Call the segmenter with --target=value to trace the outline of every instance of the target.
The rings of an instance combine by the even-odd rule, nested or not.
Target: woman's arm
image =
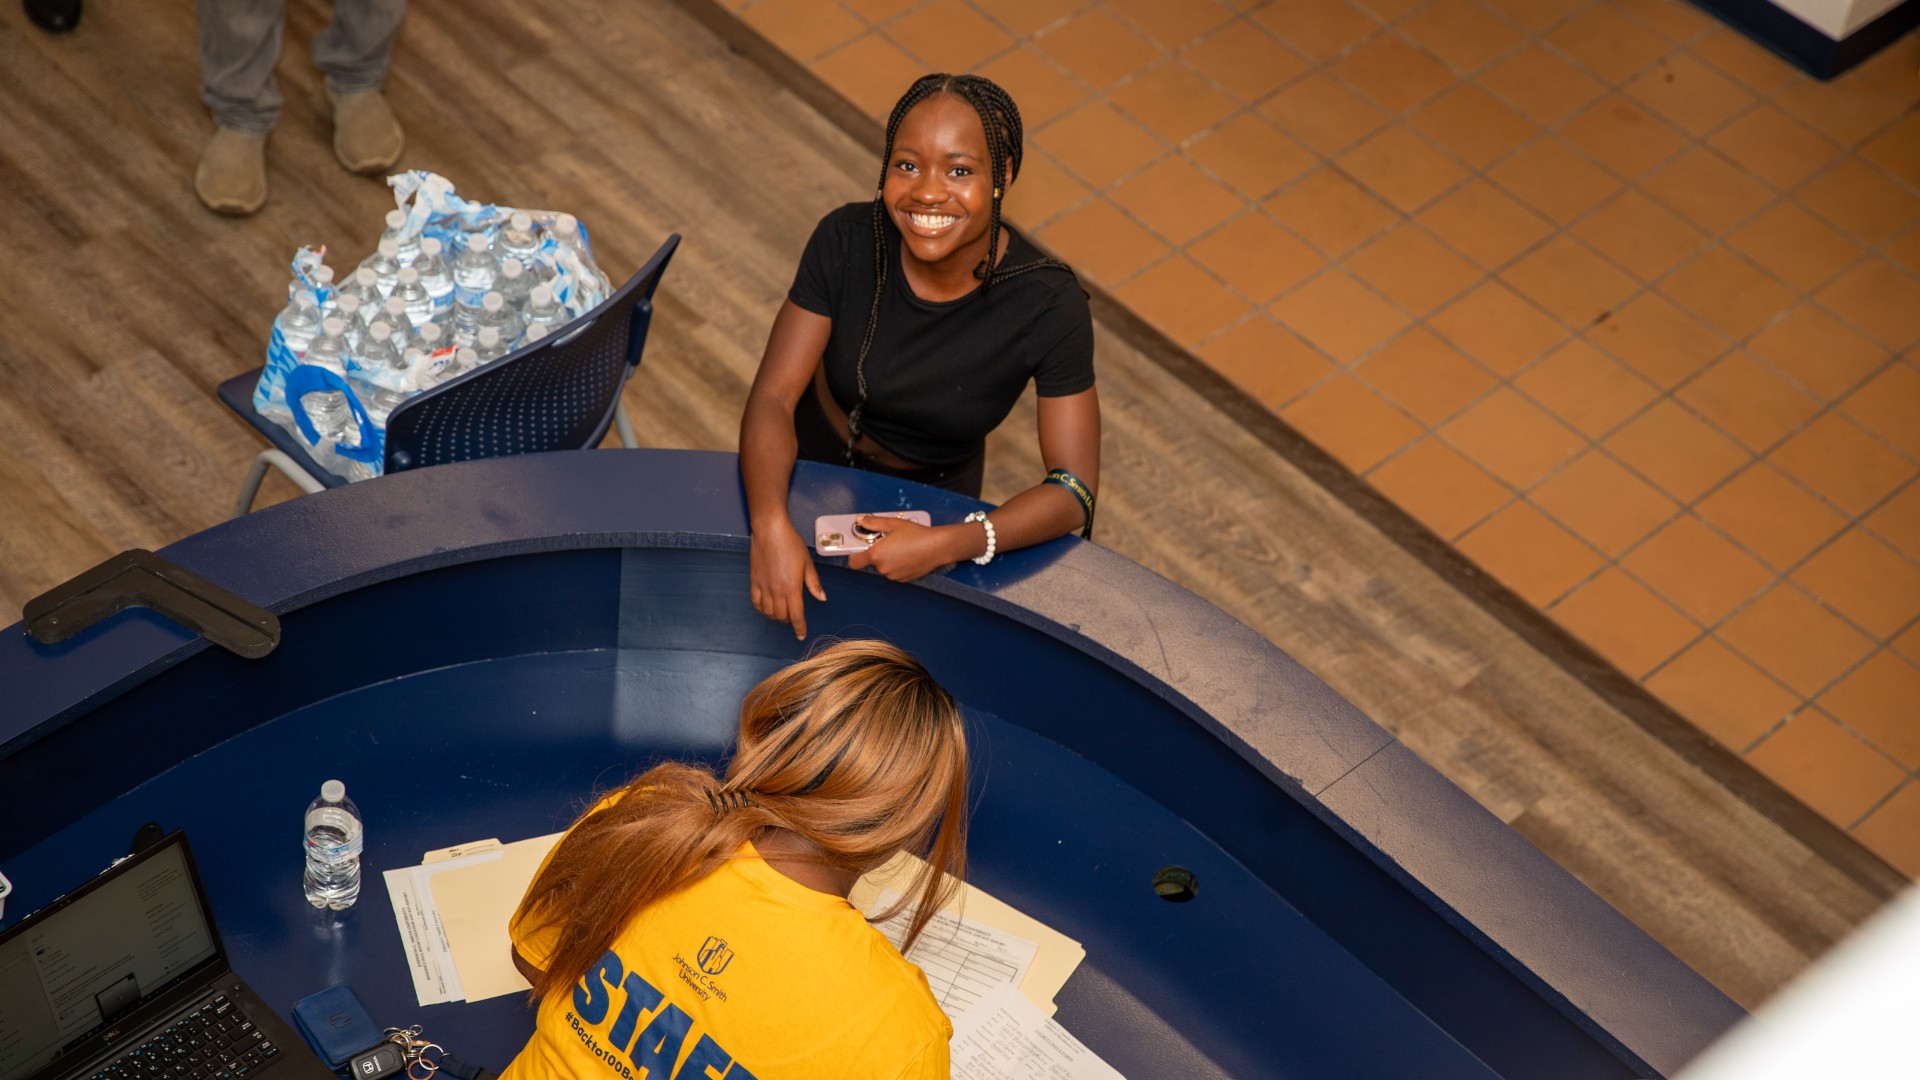
[[[774,321],[765,352],[749,394],[741,422],[739,456],[750,521],[750,595],[754,607],[769,618],[789,623],[800,640],[806,637],[803,590],[823,602],[826,598],[806,543],[792,525],[788,512],[789,489],[798,446],[793,419],[801,393],[806,393],[827,346],[832,320],[809,311],[785,300]]]
[[[893,581],[909,581],[946,565],[984,554],[986,547],[986,527],[975,522],[929,528],[891,518],[862,517],[862,527],[889,534],[866,551],[853,554],[848,565],[856,569],[870,566]],[[1038,398],[1037,416],[1041,454],[1046,469],[1064,469],[1076,475],[1097,498],[1100,454],[1100,416],[1096,388],[1070,395]],[[989,515],[995,528],[996,554],[1048,541],[1081,528],[1085,517],[1079,500],[1060,486],[1042,481],[1012,497]]]

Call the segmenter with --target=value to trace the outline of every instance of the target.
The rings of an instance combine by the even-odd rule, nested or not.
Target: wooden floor
[[[305,53],[328,5],[294,0],[281,76],[289,104],[270,148],[271,204],[252,220],[220,220],[194,202],[188,179],[209,124],[199,103],[190,5],[91,0],[79,35],[53,40],[25,26],[17,3],[0,8],[0,419],[0,620],[13,620],[26,599],[125,547],[156,547],[222,520],[259,441],[212,396],[218,381],[258,363],[296,245],[325,241],[347,267],[368,252],[390,198],[380,182],[347,177],[332,163],[317,81]],[[1877,907],[1894,884],[1827,863],[1582,686],[1188,387],[1103,327],[1097,356],[1106,425],[1101,541],[1206,596],[1292,654],[1739,1001],[1756,1004]],[[730,449],[744,392],[800,249],[821,212],[871,189],[871,154],[667,0],[468,3],[415,6],[403,36],[389,93],[411,139],[407,165],[446,173],[469,198],[575,211],[590,228],[602,265],[617,279],[631,272],[668,231],[685,232],[627,406],[648,445]],[[992,441],[987,496],[1004,497],[1039,475],[1029,404]],[[274,477],[263,502],[295,493]]]

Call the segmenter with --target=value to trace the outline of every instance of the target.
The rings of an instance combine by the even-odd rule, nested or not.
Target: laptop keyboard
[[[241,1080],[268,1064],[281,1052],[242,1012],[238,1003],[218,993],[186,1015],[93,1075],[92,1080]]]

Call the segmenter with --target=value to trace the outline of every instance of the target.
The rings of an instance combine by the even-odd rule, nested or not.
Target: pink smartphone
[[[824,515],[817,518],[815,524],[815,549],[819,555],[847,555],[867,549],[882,534],[860,528],[856,523],[859,514]],[[930,516],[926,511],[908,510],[872,513],[866,516],[898,518],[924,526],[931,526]]]

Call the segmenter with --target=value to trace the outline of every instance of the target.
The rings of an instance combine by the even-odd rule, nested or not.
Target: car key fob
[[[405,1056],[398,1046],[390,1042],[383,1043],[352,1058],[349,1073],[353,1080],[380,1080],[401,1071],[405,1065]]]

